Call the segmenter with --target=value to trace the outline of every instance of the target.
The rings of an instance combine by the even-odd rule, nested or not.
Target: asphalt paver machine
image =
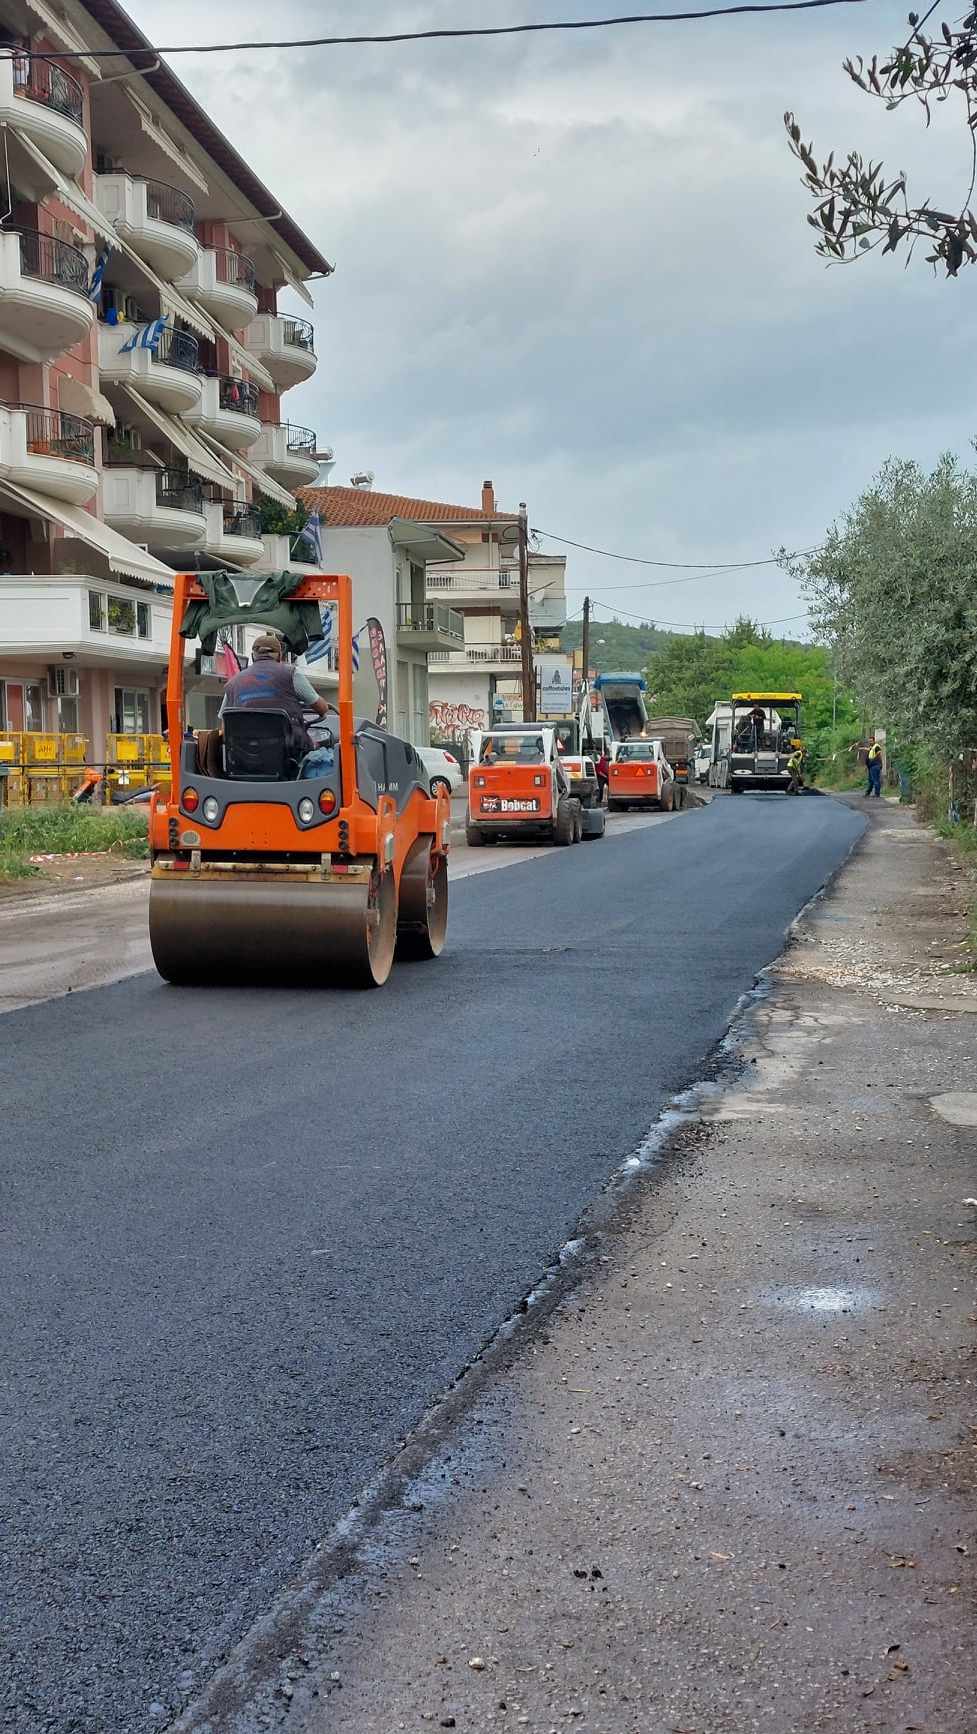
[[[444,793],[432,798],[423,766],[413,747],[369,722],[353,722],[352,583],[347,575],[309,575],[288,584],[279,574],[278,595],[287,594],[285,644],[289,619],[310,619],[304,605],[337,605],[338,706],[319,729],[316,749],[308,754],[289,749],[288,718],[281,712],[238,709],[225,715],[221,732],[196,737],[185,723],[185,666],[188,644],[206,636],[208,591],[196,575],[179,574],[175,584],[167,695],[171,781],[169,794],[154,794],[150,810],[151,880],[149,922],[152,953],[160,975],[175,984],[252,983],[281,980],[300,986],[376,986],[387,980],[395,955],[418,959],[437,957],[445,944],[450,801]],[[235,609],[235,620],[282,629],[282,610],[272,611],[258,599]]]

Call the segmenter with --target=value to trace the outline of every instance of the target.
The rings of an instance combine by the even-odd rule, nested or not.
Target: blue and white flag
[[[308,517],[304,526],[297,536],[295,553],[298,558],[300,552],[298,544],[302,544],[301,557],[308,558],[321,567],[323,558],[320,514],[314,510]]]
[[[141,327],[121,346],[120,353],[126,353],[141,348],[148,349],[154,352],[158,349],[159,343],[167,323],[166,315]]]
[[[88,287],[88,298],[94,301],[99,298],[103,280],[111,249],[106,248],[97,256]]]
[[[335,655],[336,639],[336,606],[332,603],[322,603],[320,609],[323,637],[311,643],[306,653],[306,662],[312,662]],[[359,671],[359,652],[358,639],[355,635],[352,639],[352,661],[354,673]]]

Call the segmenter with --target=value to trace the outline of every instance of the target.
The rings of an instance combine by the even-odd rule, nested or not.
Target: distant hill
[[[631,626],[618,622],[592,621],[590,633],[590,663],[598,672],[619,671],[644,671],[651,655],[664,649],[676,635],[650,625]],[[582,622],[574,621],[563,628],[561,634],[561,648],[568,653],[580,647],[582,639]]]

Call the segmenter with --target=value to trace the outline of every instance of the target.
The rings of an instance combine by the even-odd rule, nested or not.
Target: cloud
[[[486,475],[508,505],[526,497],[534,522],[578,540],[676,561],[748,558],[814,542],[893,449],[930,463],[945,444],[963,449],[972,429],[964,287],[878,260],[829,272],[815,257],[803,190],[783,139],[781,113],[790,106],[821,149],[856,145],[920,172],[921,187],[944,195],[966,169],[952,122],[927,137],[911,115],[888,116],[853,89],[839,68],[845,54],[897,40],[904,10],[889,3],[863,15],[846,10],[494,42],[351,48],[225,58],[181,58],[176,69],[338,270],[316,293],[319,375],[288,398],[288,412],[337,448],[339,478],[368,465],[389,489],[473,502]],[[780,573],[731,576],[642,595],[640,570],[572,554],[569,578],[636,612],[720,622],[742,607],[769,618],[799,611],[796,588]],[[217,0],[206,10],[210,39],[349,31],[350,7],[293,0],[274,9]],[[422,28],[475,21],[486,9],[474,0],[372,0],[368,28]],[[155,39],[192,40],[200,9],[182,0],[146,0],[138,19]],[[596,0],[499,0],[492,19],[589,15]]]

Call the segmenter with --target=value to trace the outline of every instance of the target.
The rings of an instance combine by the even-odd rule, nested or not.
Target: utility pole
[[[582,640],[582,686],[586,691],[587,685],[589,662],[590,634],[590,599],[588,595],[584,600],[583,607]]]
[[[532,638],[529,614],[528,557],[528,509],[525,502],[521,502],[518,510],[519,561],[520,633],[523,713],[523,721],[536,722],[536,688]]]

